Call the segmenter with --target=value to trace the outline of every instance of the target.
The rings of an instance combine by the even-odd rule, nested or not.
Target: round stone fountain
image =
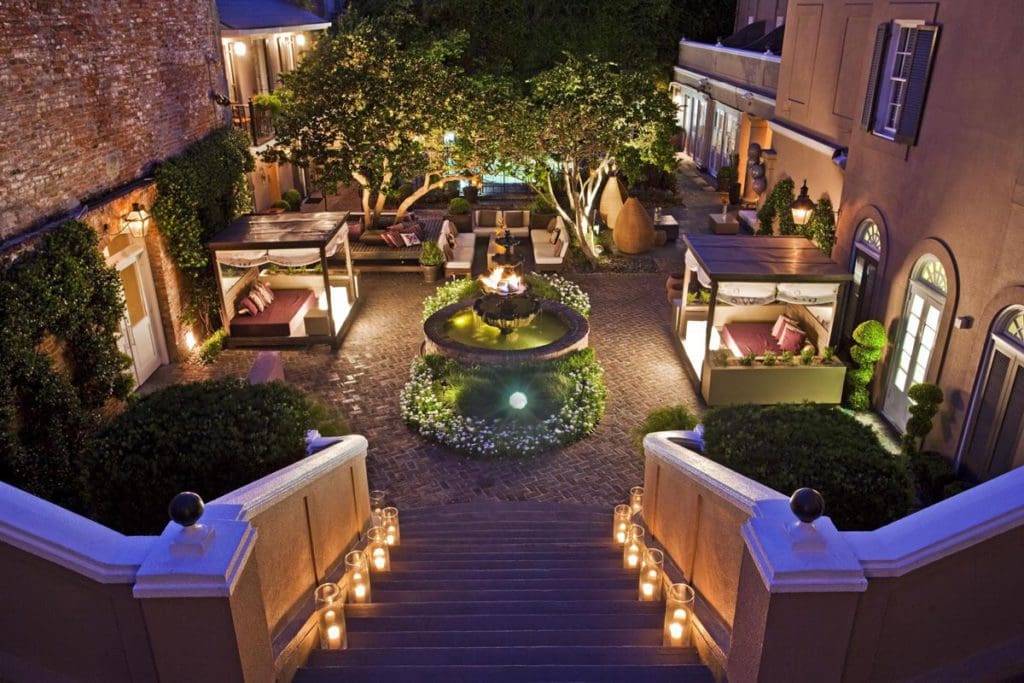
[[[424,323],[425,341],[424,352],[447,355],[467,364],[517,363],[558,358],[588,346],[589,325],[586,319],[574,310],[558,302],[538,299],[530,294],[525,282],[514,267],[498,266],[487,276],[479,279],[485,293],[475,299],[450,305],[434,313]]]

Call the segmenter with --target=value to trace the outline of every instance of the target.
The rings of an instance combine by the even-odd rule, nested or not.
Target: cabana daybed
[[[358,282],[353,270],[349,250],[345,211],[241,216],[207,243],[214,257],[221,302],[222,325],[228,332],[227,343],[231,346],[267,346],[329,343],[336,347],[347,330],[359,300]],[[329,262],[341,265],[332,269]]]
[[[840,403],[846,368],[838,359],[824,360],[824,349],[832,343],[832,332],[843,285],[852,276],[819,250],[815,244],[804,237],[684,235],[686,267],[682,292],[689,292],[693,280],[711,292],[708,307],[680,305],[677,310],[675,330],[691,376],[700,383],[702,395],[708,405],[743,403],[767,404],[804,401]]]

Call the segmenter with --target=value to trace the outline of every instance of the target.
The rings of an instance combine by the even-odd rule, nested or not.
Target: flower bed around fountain
[[[489,276],[478,281],[466,279],[444,285],[424,303],[425,354],[413,363],[411,378],[402,392],[401,405],[405,421],[423,436],[454,450],[477,457],[526,456],[579,440],[593,431],[604,412],[605,392],[602,370],[588,344],[590,300],[576,284],[557,275],[530,274],[522,277],[516,272],[496,268]]]

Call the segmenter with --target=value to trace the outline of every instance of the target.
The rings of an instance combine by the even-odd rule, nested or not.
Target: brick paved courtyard
[[[528,500],[610,504],[621,501],[627,488],[642,480],[642,461],[629,442],[628,432],[653,408],[679,402],[697,411],[699,400],[683,369],[670,337],[671,309],[664,296],[664,274],[588,274],[570,275],[592,296],[591,341],[605,370],[609,394],[606,413],[595,435],[567,448],[520,461],[474,461],[428,443],[404,426],[397,401],[422,338],[421,302],[434,289],[417,274],[367,274],[362,277],[363,306],[337,354],[324,346],[283,352],[286,380],[339,409],[348,419],[353,431],[369,438],[368,465],[371,487],[387,489],[395,503],[406,508],[480,500]],[[244,377],[256,356],[256,351],[226,350],[212,366],[174,366],[161,369],[145,389],[169,383],[233,374]],[[687,209],[671,208],[685,233],[702,230],[708,210],[714,210],[714,195],[703,190],[691,169],[684,166],[681,178]],[[652,253],[662,271],[677,270],[682,260],[682,248],[671,243]]]

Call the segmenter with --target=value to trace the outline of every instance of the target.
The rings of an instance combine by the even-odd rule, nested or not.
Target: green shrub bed
[[[466,455],[482,458],[525,457],[580,440],[593,432],[604,413],[606,393],[602,370],[591,348],[554,361],[501,366],[467,366],[442,355],[428,355],[414,360],[410,380],[401,393],[401,409],[406,423],[429,440]],[[520,392],[526,399],[526,405],[517,409],[511,405],[510,398]]]
[[[87,509],[93,518],[126,534],[159,533],[167,523],[167,504],[180,491],[195,491],[208,501],[269,474],[306,456],[306,431],[328,423],[335,435],[343,425],[300,391],[280,381],[254,385],[232,377],[171,386],[136,401],[102,428],[89,448],[83,476]]]
[[[846,530],[871,530],[905,516],[911,509],[913,495],[905,457],[888,453],[870,428],[837,408],[813,404],[784,404],[771,406],[737,405],[709,410],[704,420],[705,456],[787,495],[802,487],[812,487],[821,492],[826,502],[826,511],[838,528]]]

